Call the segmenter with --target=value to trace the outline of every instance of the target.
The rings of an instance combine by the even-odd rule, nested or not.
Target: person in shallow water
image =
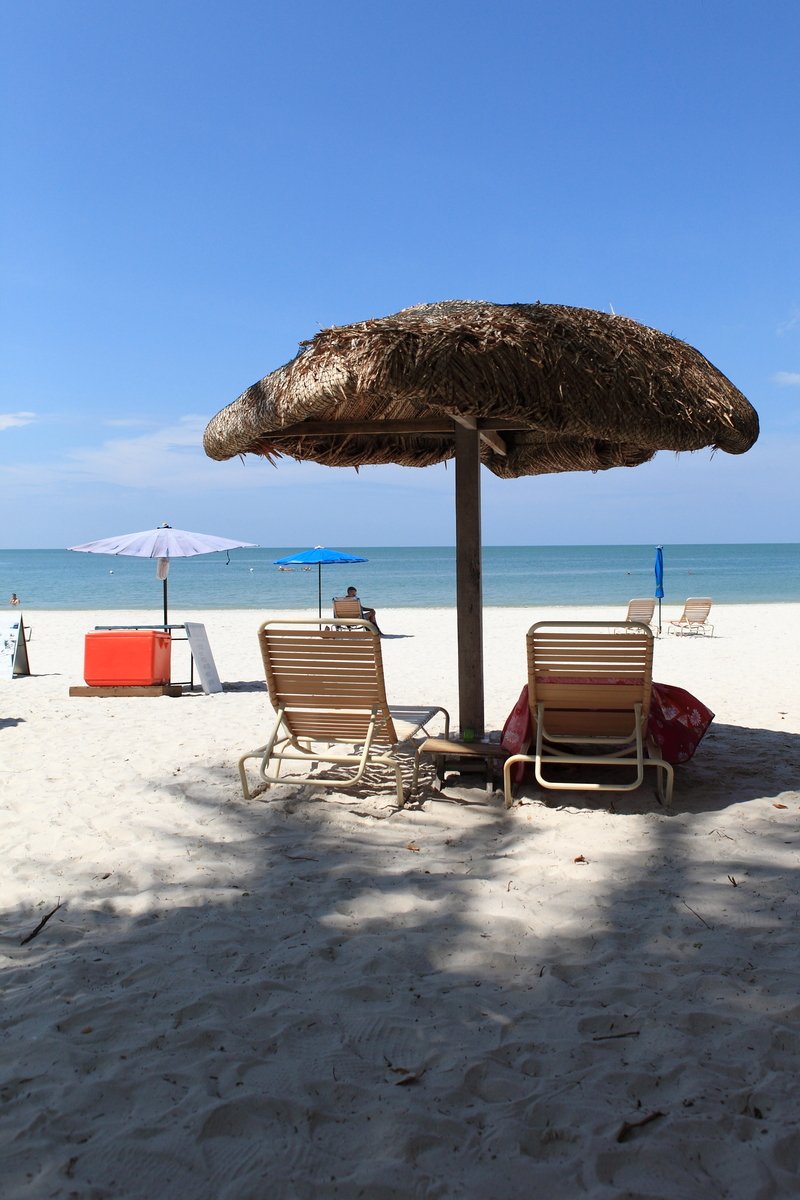
[[[15,592],[12,592],[8,603],[12,606],[20,606],[20,601]]]
[[[357,594],[357,590],[353,585],[347,588],[346,595],[348,599],[358,599],[364,619],[371,622],[379,633],[381,632],[377,624],[376,613],[374,608],[369,608],[364,606]]]

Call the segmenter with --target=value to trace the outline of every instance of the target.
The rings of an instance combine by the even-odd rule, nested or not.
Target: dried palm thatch
[[[735,454],[746,452],[758,437],[758,415],[734,385],[692,346],[627,318],[582,308],[537,303],[504,305],[470,301],[449,301],[409,308],[394,315],[324,330],[302,345],[297,356],[250,388],[211,420],[203,437],[207,455],[218,460],[252,452],[272,460],[283,455],[339,467],[383,463],[423,467],[453,457],[453,423],[476,425],[481,432],[481,461],[497,475],[507,477],[641,465],[660,449],[687,451],[709,446]]]

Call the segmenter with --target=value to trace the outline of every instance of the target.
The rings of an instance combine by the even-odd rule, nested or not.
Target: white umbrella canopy
[[[257,544],[205,534],[176,529],[166,523],[153,529],[105,538],[69,547],[71,551],[152,558],[158,560],[156,572],[158,578],[163,580],[163,603],[164,625],[168,625],[168,601],[167,578],[170,559],[242,548],[254,548]]]
[[[167,558],[184,557],[239,548],[253,547],[257,544],[210,535],[180,530],[167,525],[163,525],[154,529],[106,538],[68,548],[72,551],[126,555],[155,558]]]

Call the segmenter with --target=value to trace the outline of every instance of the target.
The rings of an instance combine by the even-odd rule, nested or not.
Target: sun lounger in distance
[[[683,612],[678,620],[670,620],[670,632],[682,634],[709,634],[713,637],[714,625],[707,621],[712,604],[712,598],[703,598],[688,598],[685,603]]]
[[[655,606],[655,600],[652,598],[638,598],[630,600],[625,620],[642,622],[648,625],[652,624]]]
[[[363,619],[363,615],[360,602],[357,597],[336,597],[332,598],[333,614],[334,618],[355,619]]]

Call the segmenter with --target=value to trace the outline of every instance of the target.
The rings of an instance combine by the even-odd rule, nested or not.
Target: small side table
[[[501,746],[500,741],[486,737],[466,742],[455,736],[447,738],[439,737],[429,737],[419,744],[415,752],[414,767],[411,788],[411,796],[416,795],[420,757],[423,753],[434,756],[435,767],[440,789],[444,789],[449,760],[469,762],[483,761],[485,768],[485,785],[488,793],[494,791],[495,766],[504,762],[509,753]]]

